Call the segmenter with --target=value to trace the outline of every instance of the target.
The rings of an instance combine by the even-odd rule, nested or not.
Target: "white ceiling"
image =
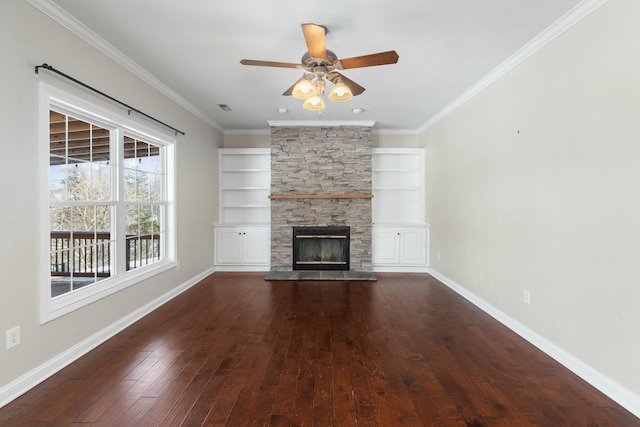
[[[570,0],[327,0],[323,2],[292,0],[179,0],[55,0],[50,6],[59,6],[120,52],[183,98],[191,109],[220,129],[227,131],[268,129],[268,121],[341,121],[364,120],[376,122],[375,130],[413,131],[419,129],[545,30],[565,21],[592,0]],[[240,59],[251,59],[298,63],[306,50],[301,23],[315,23],[327,27],[326,44],[340,59],[392,50],[399,54],[398,64],[347,70],[343,74],[366,88],[363,94],[343,103],[327,102],[327,107],[321,114],[303,109],[300,100],[281,94],[302,76],[302,70],[245,66],[240,64]],[[357,106],[365,111],[357,116],[350,111]],[[222,111],[217,104],[227,104],[233,111]],[[278,113],[278,108],[288,108],[287,114]]]

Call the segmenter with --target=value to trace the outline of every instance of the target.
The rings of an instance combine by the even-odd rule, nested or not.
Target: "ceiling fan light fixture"
[[[342,82],[338,82],[338,83],[334,85],[329,94],[328,98],[333,101],[338,102],[346,101],[352,99],[353,95],[349,87]]]
[[[318,95],[308,98],[304,101],[303,106],[306,109],[314,111],[319,111],[324,109],[325,108],[325,104],[322,98]]]
[[[307,99],[317,95],[315,84],[305,76],[298,81],[295,85],[291,94],[294,97],[300,99]]]

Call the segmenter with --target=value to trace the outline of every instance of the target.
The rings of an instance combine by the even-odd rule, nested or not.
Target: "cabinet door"
[[[243,237],[241,228],[229,228],[228,227],[215,229],[215,235],[216,243],[215,248],[216,264],[241,264],[243,259]]]
[[[270,260],[270,245],[269,230],[265,228],[245,228],[243,232],[243,253],[244,262],[248,264],[269,264]]]
[[[396,264],[400,262],[399,255],[399,237],[400,237],[398,229],[388,228],[374,228],[373,233],[373,241],[374,245],[373,250],[373,264]]]
[[[421,265],[425,265],[427,261],[426,252],[426,230],[422,229],[403,229],[401,232],[401,244],[400,261],[402,264]]]

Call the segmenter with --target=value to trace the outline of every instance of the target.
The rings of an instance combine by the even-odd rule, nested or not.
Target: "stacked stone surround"
[[[315,127],[288,127],[272,126],[271,131],[271,195],[285,195],[372,194],[372,147],[371,128],[364,126]],[[271,199],[271,271],[292,271],[292,226],[349,226],[351,235],[350,264],[352,271],[372,271],[372,254],[371,198],[325,199]]]

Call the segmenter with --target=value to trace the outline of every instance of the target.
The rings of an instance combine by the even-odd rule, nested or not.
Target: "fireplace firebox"
[[[293,227],[293,270],[344,270],[348,271],[350,268],[350,257],[349,253],[350,243],[350,228],[347,226],[325,226],[323,227]]]

